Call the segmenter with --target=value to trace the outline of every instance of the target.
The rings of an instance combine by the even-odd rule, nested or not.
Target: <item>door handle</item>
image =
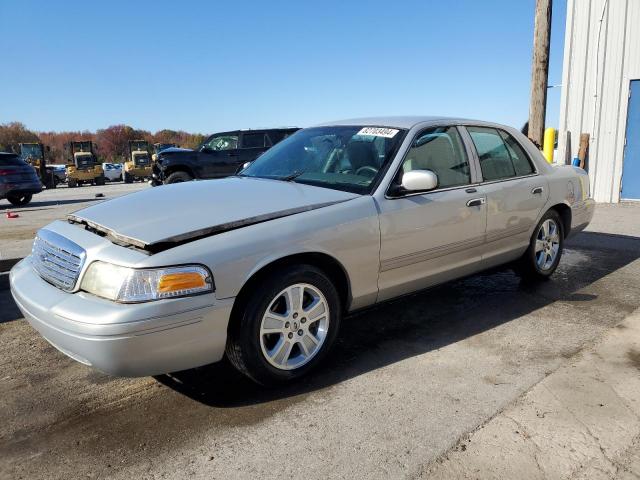
[[[543,193],[544,188],[541,186],[536,186],[538,187],[534,187],[531,191],[531,193],[535,195],[535,194],[539,194]]]
[[[465,189],[466,194],[467,193],[477,193],[477,189],[472,187]]]
[[[477,198],[467,201],[466,205],[469,207],[481,206],[482,205],[486,203],[486,201],[484,197],[480,198]]]

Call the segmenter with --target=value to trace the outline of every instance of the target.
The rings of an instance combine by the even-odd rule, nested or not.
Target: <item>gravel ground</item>
[[[272,390],[258,388],[234,372],[226,363],[154,378],[115,379],[72,361],[47,344],[22,319],[7,290],[0,290],[0,341],[3,345],[0,375],[0,478],[287,478],[415,478],[472,431],[485,424],[558,368],[566,367],[579,352],[590,347],[640,306],[640,277],[640,206],[599,206],[592,228],[569,242],[558,272],[551,281],[538,285],[523,284],[509,269],[478,275],[390,303],[346,319],[334,351],[321,370],[294,386]],[[56,209],[49,217],[64,215]],[[0,247],[8,241],[0,236]]]

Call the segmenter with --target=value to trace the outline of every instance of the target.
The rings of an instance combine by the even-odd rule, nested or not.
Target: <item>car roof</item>
[[[328,126],[353,125],[389,127],[404,129],[410,129],[418,125],[427,123],[444,124],[462,124],[487,125],[505,127],[505,126],[489,122],[463,118],[440,116],[382,116],[376,117],[355,118],[328,122],[317,125],[318,126]]]
[[[278,131],[296,131],[302,129],[299,127],[277,127],[275,128],[270,128],[248,129],[241,129],[228,131],[224,131],[216,132],[208,136],[227,134],[253,133],[262,133]]]

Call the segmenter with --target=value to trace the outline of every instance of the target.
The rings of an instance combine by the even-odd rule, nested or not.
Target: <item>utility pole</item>
[[[536,0],[534,31],[534,39],[532,65],[532,74],[528,132],[528,136],[536,145],[541,146],[543,141],[546,111],[548,77],[552,8],[552,0]]]

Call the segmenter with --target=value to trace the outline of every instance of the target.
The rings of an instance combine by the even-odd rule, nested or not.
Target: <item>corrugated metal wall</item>
[[[560,118],[558,154],[555,161],[562,162],[570,154],[569,159],[577,156],[580,133],[591,134],[589,168],[592,194],[598,202],[618,202],[620,195],[629,86],[630,79],[640,79],[640,0],[568,0]],[[570,142],[567,146],[567,132],[570,132]]]

